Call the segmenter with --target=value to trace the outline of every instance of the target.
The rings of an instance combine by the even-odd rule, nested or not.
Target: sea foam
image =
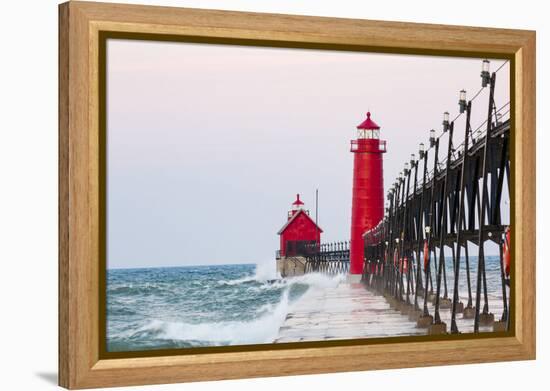
[[[113,351],[136,350],[172,347],[211,346],[270,343],[278,338],[279,331],[292,307],[306,296],[321,295],[328,288],[335,287],[346,279],[343,275],[331,276],[315,273],[286,278],[278,276],[273,264],[261,263],[257,265],[226,265],[197,268],[180,268],[131,271],[117,271],[112,273],[108,293],[108,349]]]
[[[273,282],[260,276],[260,280],[265,282],[258,289],[283,289],[281,297],[278,303],[261,305],[257,310],[258,318],[247,321],[235,321],[213,322],[194,324],[184,322],[160,320],[156,319],[151,321],[134,332],[126,336],[130,339],[146,336],[152,339],[178,341],[196,341],[202,345],[232,345],[266,343],[273,342],[278,336],[278,332],[291,308],[292,304],[289,298],[289,291],[293,285],[308,285],[307,297],[322,293],[325,289],[335,287],[346,279],[344,275],[330,276],[318,273],[311,273],[305,275],[281,279]],[[252,276],[221,282],[228,285],[244,284],[251,281],[258,281],[258,273]]]
[[[178,341],[199,341],[203,344],[220,345],[234,345],[272,342],[277,336],[280,327],[284,321],[288,312],[289,305],[288,290],[285,290],[278,304],[274,306],[265,306],[263,313],[256,319],[249,321],[235,321],[193,324],[181,322],[154,320],[136,331],[135,336],[144,334],[148,334],[150,338]]]

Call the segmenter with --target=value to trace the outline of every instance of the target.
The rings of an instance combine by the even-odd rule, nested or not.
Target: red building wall
[[[320,243],[320,237],[321,231],[315,224],[311,218],[303,211],[299,211],[297,216],[289,224],[280,235],[280,250],[281,256],[286,256],[286,242],[291,241],[312,241]]]

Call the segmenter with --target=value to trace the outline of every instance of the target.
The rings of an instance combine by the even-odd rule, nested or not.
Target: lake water
[[[346,279],[344,275],[330,276],[314,273],[292,278],[274,280],[274,272],[255,265],[248,264],[159,268],[113,269],[107,271],[107,351],[125,351],[176,348],[270,343],[277,339],[280,328],[289,312],[308,291],[318,292],[335,287]],[[497,257],[488,257],[486,262],[488,287],[492,297],[501,297],[499,262]],[[475,295],[477,262],[474,257],[471,266],[472,290]],[[452,262],[447,259],[448,292],[452,294]],[[465,268],[462,262],[460,287],[461,297],[466,294]]]

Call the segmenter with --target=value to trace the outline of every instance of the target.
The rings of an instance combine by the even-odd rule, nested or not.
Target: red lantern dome
[[[357,126],[357,129],[372,130],[378,130],[381,128],[369,117],[371,117],[371,113],[369,112],[367,112],[367,118],[362,123]]]
[[[300,199],[300,195],[298,194],[296,194],[296,200],[291,204],[297,206],[304,205],[304,204]]]

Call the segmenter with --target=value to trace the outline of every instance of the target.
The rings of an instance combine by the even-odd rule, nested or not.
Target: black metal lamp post
[[[486,87],[489,85],[491,78],[489,70],[490,66],[490,61],[486,59],[482,61],[482,69],[481,73],[482,83],[482,87]]]
[[[466,91],[463,89],[462,89],[459,94],[459,102],[460,112],[461,114],[465,112],[467,106],[466,97]]]
[[[436,143],[435,132],[434,128],[433,130],[432,128],[430,131],[430,137],[429,139],[430,143],[430,147],[434,147]]]
[[[446,132],[448,131],[450,125],[449,118],[449,112],[444,112],[443,115],[443,121],[442,123],[443,127],[443,131]]]

